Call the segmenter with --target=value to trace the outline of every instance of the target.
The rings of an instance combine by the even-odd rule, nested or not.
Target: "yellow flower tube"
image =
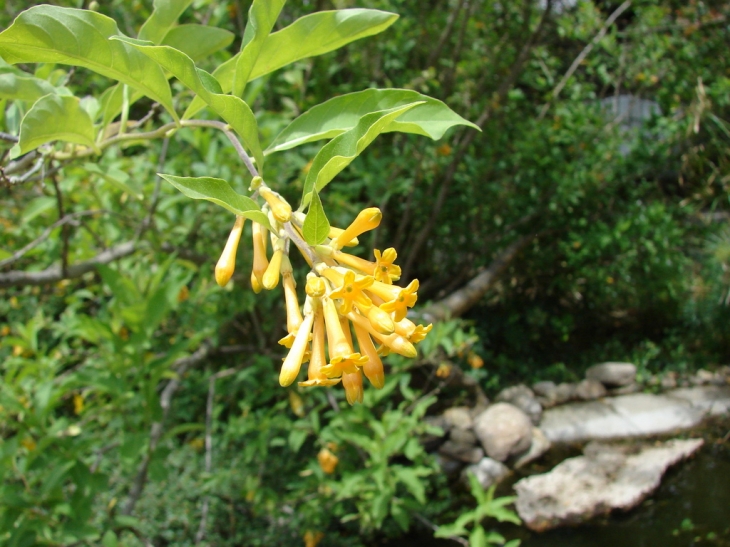
[[[263,186],[259,188],[259,193],[267,202],[276,220],[281,223],[286,223],[291,219],[292,211],[291,206],[277,193],[267,187]]]
[[[262,278],[268,267],[269,263],[267,257],[267,238],[266,229],[260,224],[256,222],[252,222],[253,253],[254,253],[251,281],[253,290],[257,293],[261,291],[262,285]]]
[[[304,319],[298,331],[293,344],[287,356],[284,360],[280,374],[279,381],[281,386],[285,387],[293,383],[299,373],[300,368],[306,352],[313,323],[314,318],[312,314],[308,314]]]
[[[363,365],[363,372],[373,386],[380,390],[384,385],[384,368],[381,360],[375,348],[369,333],[355,323],[354,328],[360,352],[364,354],[368,357],[368,362]]]
[[[354,238],[367,231],[374,229],[379,225],[382,218],[382,212],[377,208],[373,207],[362,210],[350,225],[332,241],[331,245],[333,249],[340,249]]]
[[[233,227],[229,235],[227,242],[215,268],[215,278],[218,285],[222,287],[226,285],[234,273],[237,250],[240,240],[245,221],[244,217],[237,216]]]
[[[367,357],[354,352],[343,331],[334,302],[329,298],[325,298],[323,302],[323,307],[327,338],[330,362],[327,366],[323,367],[323,371],[328,378],[333,378],[340,377],[343,372],[354,372],[358,367],[363,365],[366,361]]]
[[[349,404],[352,405],[356,402],[362,403],[363,399],[363,384],[361,371],[358,368],[356,371],[351,373],[347,372],[343,372],[342,379],[342,383],[345,390],[346,398]]]
[[[346,315],[354,324],[363,328],[374,338],[378,340],[392,351],[405,357],[412,358],[416,357],[417,352],[412,343],[396,333],[388,335],[384,335],[378,332],[365,317],[352,311]]]
[[[322,370],[327,364],[325,356],[325,327],[322,307],[320,305],[314,314],[314,322],[312,335],[311,354],[308,369],[308,379],[297,385],[305,387],[318,386],[330,386],[339,383],[341,379],[329,379]]]

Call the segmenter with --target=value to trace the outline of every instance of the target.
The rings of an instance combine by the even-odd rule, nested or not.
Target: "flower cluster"
[[[305,214],[294,212],[285,200],[256,177],[251,187],[266,201],[262,209],[268,216],[272,231],[267,238],[267,229],[259,223],[252,222],[253,260],[251,284],[254,291],[273,290],[282,279],[287,316],[287,334],[278,342],[289,349],[281,369],[279,380],[282,386],[292,385],[299,375],[302,364],[308,362],[308,380],[298,382],[300,386],[329,386],[342,382],[349,403],[361,402],[363,395],[363,374],[378,390],[384,386],[384,371],[381,357],[392,352],[411,358],[416,356],[415,344],[423,340],[433,326],[417,325],[407,318],[407,310],[416,303],[419,283],[416,279],[404,288],[393,284],[400,279],[401,268],[394,264],[397,257],[396,249],[374,250],[374,261],[365,260],[341,249],[358,245],[358,236],[377,227],[383,215],[378,208],[365,208],[346,229],[330,228],[329,236],[322,245],[310,246],[304,240],[302,234]],[[245,220],[238,216],[215,271],[216,280],[221,286],[226,284],[234,272],[236,252]],[[298,249],[311,269],[306,277],[304,305],[300,307],[289,251],[291,242]],[[273,248],[270,259],[267,248],[269,239]]]

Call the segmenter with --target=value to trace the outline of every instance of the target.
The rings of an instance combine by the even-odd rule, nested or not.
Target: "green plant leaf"
[[[318,193],[314,190],[309,209],[302,228],[303,236],[305,240],[309,245],[313,246],[321,244],[328,236],[330,228],[330,224],[325,213],[320,199]]]
[[[487,537],[484,529],[481,525],[477,524],[472,531],[469,536],[469,547],[487,547]]]
[[[170,87],[161,68],[138,51],[121,41],[110,41],[109,37],[120,34],[115,21],[101,14],[91,11],[45,5],[39,5],[22,12],[8,28],[0,34],[0,54],[8,63],[57,63],[83,67],[126,84],[163,105],[174,118],[178,119],[173,107]]]
[[[160,44],[167,33],[175,24],[180,16],[192,2],[192,0],[154,0],[153,4],[154,8],[153,12],[140,29],[138,39],[151,41],[156,45]]]
[[[391,109],[368,114],[362,117],[354,127],[331,140],[318,152],[313,161],[305,182],[300,209],[308,205],[313,188],[319,192],[341,171],[355,159],[365,148],[397,118],[409,110],[423,103],[417,102]]]
[[[165,45],[181,51],[187,55],[195,62],[199,61],[220,50],[228,46],[236,36],[227,30],[215,27],[193,24],[187,24],[172,28],[165,36],[160,45]]]
[[[110,168],[106,171],[102,170],[96,163],[85,163],[84,168],[88,171],[99,175],[104,180],[136,199],[140,200],[144,199],[144,194],[137,189],[132,187],[127,183],[130,177],[124,172],[114,168]]]
[[[278,135],[265,151],[266,154],[289,149],[310,142],[322,139],[332,138],[354,127],[362,116],[370,113],[389,109],[419,101],[424,101],[421,105],[412,109],[391,123],[384,132],[400,132],[420,134],[435,140],[441,138],[448,128],[458,125],[465,125],[479,130],[479,127],[458,115],[442,102],[414,91],[402,89],[369,89],[336,97],[314,107],[296,119]]]
[[[366,9],[344,9],[333,11],[321,11],[302,17],[283,29],[268,36],[262,46],[255,64],[248,77],[248,82],[299,60],[328,53],[356,40],[377,34],[385,30],[397,20],[398,14],[378,10]],[[213,76],[219,81],[224,92],[231,92],[240,53],[221,65],[213,72]],[[184,120],[191,118],[206,105],[196,97],[183,115]]]
[[[56,93],[56,88],[46,81],[41,79],[30,76],[25,77],[10,73],[0,74],[0,99],[23,100],[33,102],[46,95]]]
[[[185,195],[193,199],[201,199],[209,201],[221,206],[239,216],[248,218],[265,226],[270,229],[270,225],[267,217],[260,209],[257,203],[248,197],[236,193],[226,180],[209,177],[185,177],[163,174],[157,174],[174,186]]]
[[[16,157],[26,153],[48,142],[59,140],[96,148],[94,140],[95,133],[92,120],[88,114],[80,105],[80,100],[72,96],[47,95],[35,102],[21,122],[19,140],[18,144],[13,148],[12,156]]]
[[[143,44],[128,38],[115,37],[115,40],[124,40],[163,67],[192,90],[238,133],[256,161],[259,171],[263,169],[263,156],[258,135],[258,128],[255,116],[246,103],[240,98],[228,95],[223,95],[216,79],[208,73],[196,67],[192,60],[182,52],[167,46],[154,46]]]
[[[393,469],[399,481],[405,485],[408,490],[419,503],[423,504],[426,502],[425,493],[425,486],[420,477],[424,475],[424,473],[420,473],[409,467],[393,466]]]
[[[286,0],[254,0],[249,10],[249,18],[244,32],[240,54],[237,56],[231,94],[241,97],[264,44],[272,29]]]

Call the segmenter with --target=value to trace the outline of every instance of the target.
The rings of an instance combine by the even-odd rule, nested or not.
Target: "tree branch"
[[[419,312],[426,320],[432,322],[462,315],[477,303],[494,285],[499,277],[520,252],[534,239],[535,235],[522,236],[497,255],[488,267],[474,278],[462,288],[454,292],[441,300],[434,303]]]
[[[80,277],[86,273],[93,270],[99,265],[103,265],[132,254],[139,247],[135,241],[128,241],[105,250],[92,259],[68,266],[65,276],[60,266],[53,266],[41,271],[33,272],[17,270],[0,274],[0,289],[14,286],[41,285],[52,283],[65,279],[71,279]]]

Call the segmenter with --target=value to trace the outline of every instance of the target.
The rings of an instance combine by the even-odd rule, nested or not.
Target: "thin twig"
[[[67,223],[63,223],[61,226],[61,240],[62,244],[61,257],[61,275],[66,278],[68,267],[69,237]],[[66,217],[65,216],[63,197],[58,182],[55,176],[51,179],[55,190],[58,213],[59,221]]]
[[[422,523],[435,532],[439,529],[439,526],[433,523],[418,513],[414,513],[414,516]],[[449,539],[467,547],[469,547],[469,543],[466,539],[456,536],[450,536],[445,539]]]
[[[238,371],[234,368],[229,368],[212,375],[209,379],[209,384],[208,395],[206,405],[205,456],[205,471],[208,475],[212,470],[213,447],[212,442],[213,414],[213,406],[215,394],[215,384],[216,380],[229,376]],[[198,531],[196,535],[196,544],[200,544],[205,536],[206,525],[209,508],[209,496],[204,497],[201,513],[201,518]]]
[[[542,120],[549,109],[553,101],[557,98],[569,79],[578,67],[605,35],[609,28],[622,13],[631,6],[631,1],[627,0],[620,5],[607,19],[604,24],[594,38],[589,42],[575,59],[563,77],[553,91],[551,95],[551,99],[544,105],[537,119]]]
[[[0,132],[0,140],[2,140],[10,142],[15,143],[19,142],[19,138],[16,136],[8,133],[2,132]]]
[[[65,216],[46,228],[39,237],[29,243],[22,248],[15,252],[9,257],[0,261],[0,269],[17,261],[21,258],[28,252],[43,242],[49,237],[53,230],[67,223],[72,223],[76,218],[104,213],[107,212],[104,210],[88,210],[69,214]]]

